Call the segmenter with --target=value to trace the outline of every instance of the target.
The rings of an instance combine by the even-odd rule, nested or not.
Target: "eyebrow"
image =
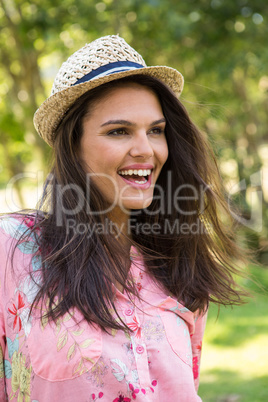
[[[126,120],[118,119],[120,120],[109,120],[101,125],[101,127],[103,126],[110,125],[114,125],[116,124],[128,126],[135,126],[136,124]],[[165,118],[161,118],[161,119],[154,121],[150,124],[151,126],[162,123],[166,123],[166,119]]]

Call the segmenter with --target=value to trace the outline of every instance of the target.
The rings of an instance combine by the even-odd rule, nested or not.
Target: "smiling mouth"
[[[152,169],[131,169],[127,170],[122,170],[118,171],[118,174],[128,181],[138,184],[143,184],[147,183],[152,172]]]

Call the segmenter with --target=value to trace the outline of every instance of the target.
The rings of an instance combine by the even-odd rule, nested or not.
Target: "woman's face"
[[[165,136],[165,120],[159,100],[153,91],[141,85],[128,83],[123,87],[117,87],[90,106],[89,114],[84,119],[79,154],[86,172],[90,174],[109,205],[111,209],[119,206],[124,212],[134,209],[141,209],[149,206],[153,197],[154,186],[162,168],[168,157],[168,149]]]

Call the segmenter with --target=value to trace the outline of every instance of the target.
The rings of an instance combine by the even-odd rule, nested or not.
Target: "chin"
[[[137,201],[138,200],[134,200],[131,202],[129,202],[125,205],[124,206],[125,209],[132,210],[144,209],[150,206],[151,202],[152,204],[153,197],[152,197],[145,200],[141,200]]]

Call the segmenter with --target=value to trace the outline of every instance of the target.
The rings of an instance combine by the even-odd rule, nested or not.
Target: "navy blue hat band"
[[[94,70],[82,77],[73,84],[73,86],[81,83],[85,82],[105,76],[112,74],[117,73],[124,71],[132,70],[141,68],[145,68],[147,66],[141,65],[141,64],[129,61],[117,61],[119,62],[115,62],[104,65]]]

